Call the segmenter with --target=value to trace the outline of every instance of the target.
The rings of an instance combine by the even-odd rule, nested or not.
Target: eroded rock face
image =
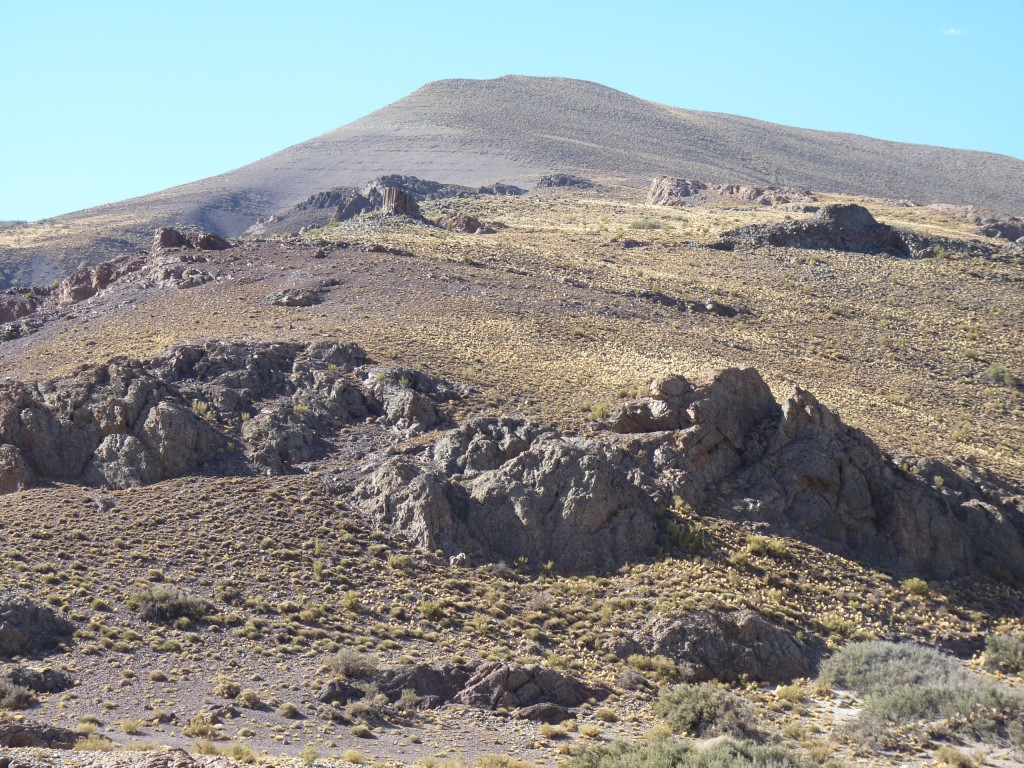
[[[824,206],[808,220],[783,222],[779,224],[750,226],[724,233],[723,238],[756,246],[766,245],[810,249],[852,251],[867,253],[890,252],[908,257],[913,253],[909,239],[891,227],[877,222],[866,208],[853,204],[835,204]]]
[[[10,657],[35,653],[45,650],[58,640],[71,634],[72,627],[68,622],[55,614],[51,609],[37,604],[24,595],[5,590],[0,592],[0,657]]]
[[[470,214],[464,213],[449,213],[439,219],[438,224],[447,230],[467,233],[470,234],[493,234],[495,230],[487,226],[476,217]]]
[[[791,633],[753,612],[744,611],[717,613],[699,611],[675,617],[654,617],[637,637],[637,642],[648,654],[665,656],[677,662],[683,679],[688,682],[712,681],[735,682],[745,677],[758,682],[787,683],[796,678],[811,676],[818,656],[809,646],[797,641]]]
[[[812,203],[818,200],[809,190],[787,187],[738,184],[719,184],[689,179],[683,179],[663,176],[653,179],[646,202],[650,205],[677,206],[695,206],[728,197],[744,202],[751,202],[763,205],[781,205],[795,203]]]
[[[412,194],[398,187],[384,187],[381,191],[382,198],[381,205],[381,212],[385,215],[404,215],[412,217],[419,217],[420,213],[419,206]]]
[[[537,188],[563,188],[567,187],[578,188],[589,188],[593,187],[593,183],[588,179],[575,175],[563,173],[558,173],[542,176],[537,183]]]

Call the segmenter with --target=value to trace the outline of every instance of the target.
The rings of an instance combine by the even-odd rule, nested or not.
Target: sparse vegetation
[[[211,612],[212,607],[208,602],[174,586],[166,585],[158,585],[140,589],[130,595],[127,602],[130,607],[136,610],[143,619],[155,622],[170,623],[183,618],[191,620],[201,620]]]

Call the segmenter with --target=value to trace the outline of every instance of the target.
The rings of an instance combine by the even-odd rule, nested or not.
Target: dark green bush
[[[758,737],[760,734],[755,725],[757,718],[751,706],[737,696],[730,693],[720,685],[711,683],[681,685],[661,694],[652,709],[676,733],[702,737],[725,735],[747,738]]]
[[[161,585],[147,587],[132,593],[127,602],[129,606],[137,611],[143,619],[156,622],[169,623],[181,618],[201,620],[213,610],[210,603],[179,588],[172,586]]]

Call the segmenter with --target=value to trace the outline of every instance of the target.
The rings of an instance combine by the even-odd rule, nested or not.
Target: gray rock
[[[129,434],[118,433],[106,436],[94,452],[92,461],[85,471],[83,481],[91,485],[105,485],[115,488],[135,487],[149,484],[159,481],[163,475],[159,462],[139,439]]]
[[[587,685],[572,676],[544,667],[503,662],[488,662],[481,665],[467,681],[464,688],[455,698],[457,702],[470,706],[487,709],[507,708],[512,709],[528,707],[539,704],[553,704],[566,708],[576,707],[590,700],[603,700],[611,692],[604,687]]]
[[[692,682],[715,680],[732,683],[745,677],[757,682],[787,683],[796,678],[811,676],[818,654],[809,647],[800,643],[788,631],[749,611],[714,613],[699,611],[676,617],[654,617],[636,639],[649,655],[663,655],[677,662],[685,681]]]
[[[19,449],[12,445],[2,444],[0,448],[0,493],[6,493],[23,489],[32,483],[33,475]]]
[[[71,749],[80,736],[72,730],[36,722],[5,717],[0,717],[0,748],[32,748]]]
[[[48,668],[39,669],[24,667],[16,667],[11,669],[8,676],[12,683],[40,694],[58,693],[67,690],[75,685],[74,678],[65,671],[60,669]]]
[[[39,652],[49,647],[59,639],[70,635],[72,627],[68,622],[54,613],[51,609],[37,604],[25,596],[5,590],[0,592],[0,657],[11,657]]]
[[[322,303],[325,294],[320,290],[299,288],[292,288],[280,291],[273,294],[269,297],[270,303],[275,306],[292,307],[307,307]]]
[[[516,711],[516,716],[520,718],[536,722],[541,722],[551,724],[558,724],[574,717],[568,708],[552,703],[540,703],[524,707]]]
[[[458,399],[460,392],[450,384],[427,374],[409,369],[394,367],[370,368],[366,373],[366,386],[375,399],[379,402],[390,423],[401,428],[422,431],[438,426],[445,420],[436,403]]]

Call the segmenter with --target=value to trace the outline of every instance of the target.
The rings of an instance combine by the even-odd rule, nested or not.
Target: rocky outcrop
[[[730,241],[740,242],[753,247],[772,246],[824,250],[853,251],[867,253],[887,252],[909,257],[914,250],[918,250],[916,242],[889,226],[877,222],[868,210],[861,206],[853,204],[836,204],[824,206],[809,219],[801,221],[787,221],[779,224],[750,226],[724,233],[722,237]],[[912,250],[911,241],[915,246]]]
[[[384,187],[381,191],[381,212],[385,215],[403,215],[418,218],[420,214],[419,206],[414,197],[408,192],[397,187]]]
[[[556,173],[541,177],[538,181],[536,187],[541,188],[578,188],[582,189],[594,187],[593,182],[583,177],[565,173]]]
[[[65,671],[48,667],[40,669],[25,667],[16,667],[11,669],[7,676],[10,681],[15,685],[23,687],[36,693],[44,694],[64,692],[75,685],[74,678]]]
[[[73,628],[68,622],[55,614],[51,609],[37,604],[24,595],[5,590],[0,592],[0,657],[12,657],[40,652],[50,647],[60,639],[69,636]]]
[[[419,699],[418,708],[430,709],[453,703],[488,710],[504,709],[517,710],[520,717],[541,721],[559,722],[573,716],[570,710],[588,702],[602,701],[612,692],[608,688],[586,684],[570,675],[537,665],[525,665],[517,663],[472,661],[439,665],[423,664],[383,668],[375,671],[368,683],[394,703],[407,691],[412,691]],[[366,695],[367,685],[356,685],[344,679],[334,679],[323,686],[317,695],[317,700],[324,704],[343,705],[363,699]]]
[[[497,183],[490,185],[482,186],[478,188],[477,193],[483,195],[521,195],[526,193],[526,190],[513,185],[501,183]]]
[[[214,233],[193,231],[184,233],[177,229],[166,227],[155,231],[152,249],[153,254],[172,249],[195,249],[208,251],[217,250],[224,250],[231,247],[231,243],[224,238]]]
[[[650,554],[655,549],[657,536],[653,500],[616,465],[617,454],[588,441],[565,438],[525,422],[480,420],[446,438],[436,449],[434,467],[404,457],[389,462],[361,485],[356,494],[379,523],[427,550],[439,549],[451,554],[466,552],[471,559],[503,558],[507,560],[524,559],[535,566],[550,563],[564,571],[606,570]]]
[[[0,748],[34,748],[71,749],[81,736],[72,730],[36,722],[8,717],[0,717]]]
[[[364,352],[355,345],[329,342],[310,344],[215,342],[203,345],[181,345],[165,356],[144,361],[118,358],[104,365],[85,367],[74,377],[29,385],[9,380],[0,383],[0,492],[11,492],[45,479],[121,488],[146,484],[199,471],[252,471],[272,475],[292,471],[294,465],[326,455],[333,435],[344,426],[373,417],[404,432],[433,428],[445,421],[440,406],[461,396],[461,391],[436,378],[406,369],[371,366]],[[242,452],[249,460],[244,467],[237,464]]]
[[[787,683],[796,678],[810,676],[817,660],[816,650],[798,640],[788,631],[753,612],[743,611],[717,613],[699,611],[672,617],[654,616],[636,637],[635,642],[646,654],[666,656],[678,664],[682,679],[687,682],[702,682],[712,680],[735,682],[743,679],[774,684]]]
[[[954,217],[968,221],[976,226],[975,233],[988,237],[1002,239],[1012,242],[1024,242],[1024,219],[1000,213],[996,211],[976,206],[956,206],[945,204],[933,204],[926,207]]]
[[[214,277],[207,271],[190,264],[177,263],[157,266],[150,273],[150,278],[157,287],[185,290],[213,281]]]
[[[493,234],[495,230],[481,222],[477,217],[464,213],[450,213],[443,216],[438,220],[438,224],[442,227],[450,231],[456,231],[471,234]]]
[[[798,389],[779,407],[756,371],[729,369],[690,382],[680,377],[665,377],[652,384],[652,398],[625,404],[607,426],[622,435],[617,439],[630,457],[647,456],[633,463],[666,495],[678,495],[704,513],[763,523],[831,550],[889,568],[941,578],[979,572],[1002,578],[1024,579],[1024,502],[1018,489],[1004,487],[965,467],[958,471],[934,462],[901,466],[881,452],[863,433],[846,425],[804,390]]]
[[[268,297],[272,306],[293,307],[308,307],[321,303],[324,299],[324,292],[318,289],[296,288],[291,288],[276,292]]]
[[[789,187],[713,183],[696,180],[663,176],[653,179],[648,195],[647,204],[666,206],[695,206],[729,197],[738,202],[755,203],[761,205],[780,205],[796,203],[812,203],[818,200],[809,190]]]
[[[576,707],[586,702],[603,700],[611,693],[608,689],[584,684],[573,677],[539,665],[525,665],[512,662],[488,662],[482,664],[466,683],[464,689],[455,697],[457,702],[470,706],[486,709],[514,709],[546,703],[568,708]]]

